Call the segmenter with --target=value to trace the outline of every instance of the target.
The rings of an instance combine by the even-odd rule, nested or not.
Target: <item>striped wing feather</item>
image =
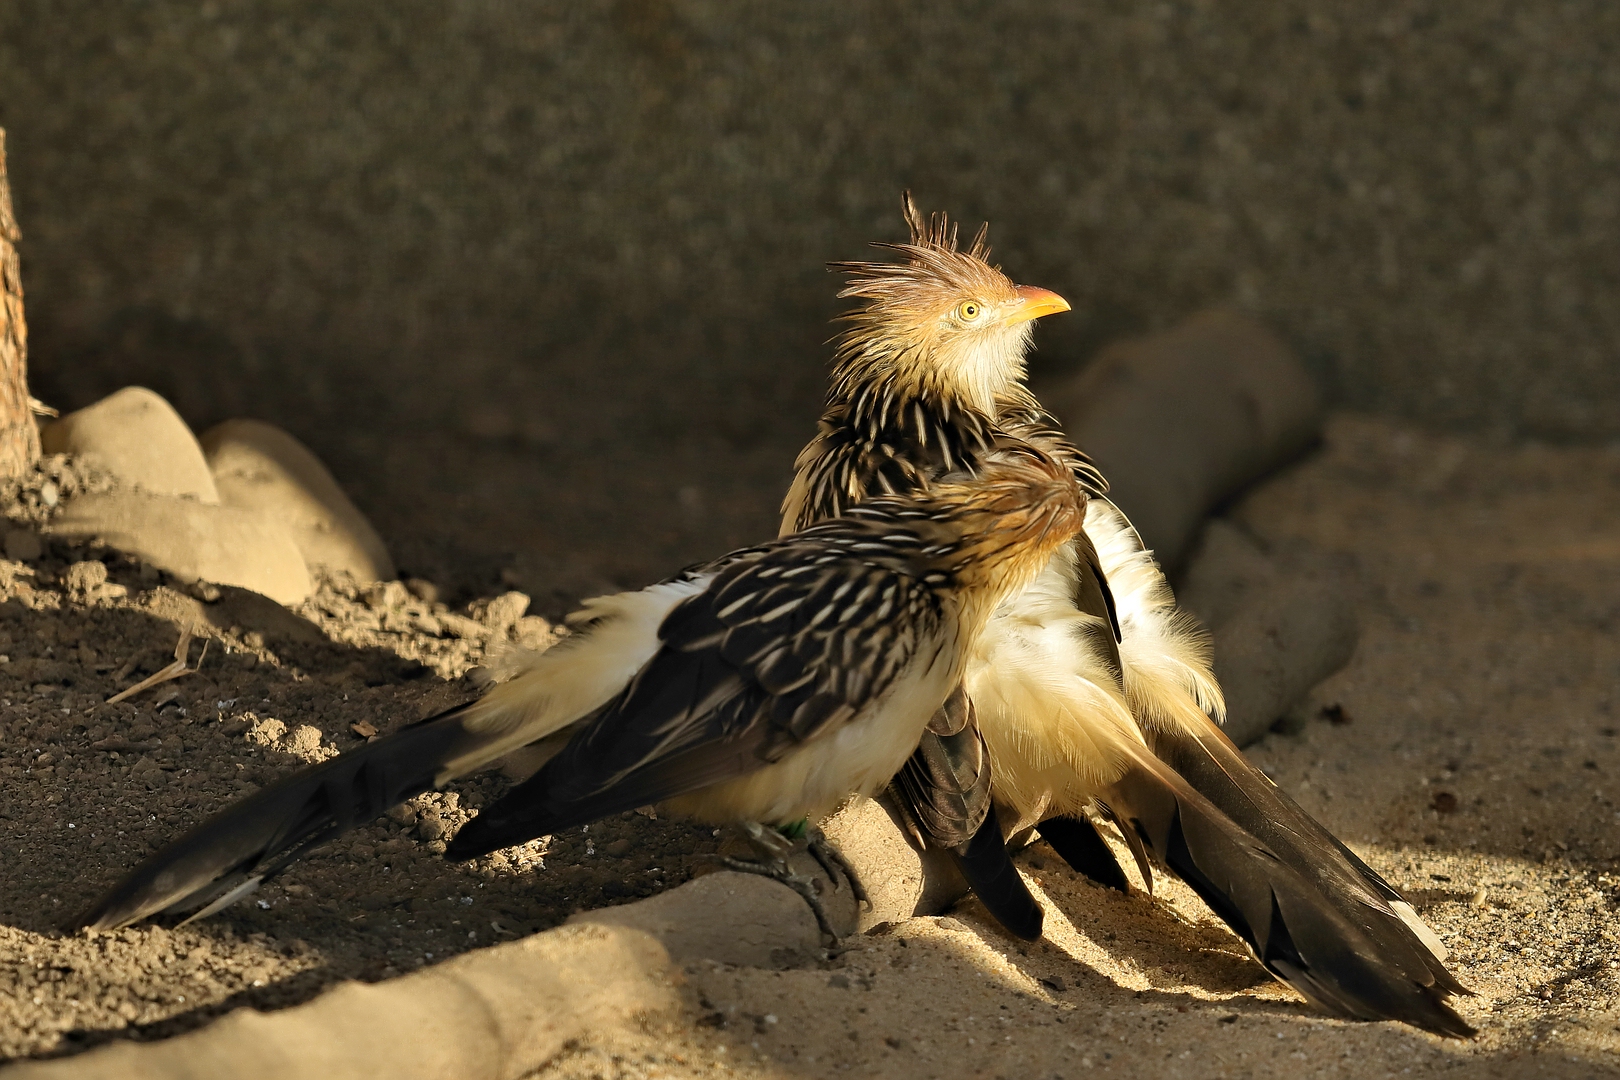
[[[885,691],[938,633],[944,616],[931,589],[884,558],[860,554],[861,540],[832,535],[784,549],[759,550],[727,567],[704,592],[681,602],[660,627],[661,648],[621,693],[608,703],[550,763],[461,830],[448,854],[464,859],[643,804],[661,801],[749,773],[857,716]]]

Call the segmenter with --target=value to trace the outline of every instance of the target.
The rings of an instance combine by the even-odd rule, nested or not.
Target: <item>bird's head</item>
[[[902,206],[910,232],[910,243],[873,245],[899,252],[901,261],[833,263],[831,268],[850,274],[850,281],[838,296],[864,299],[866,304],[842,317],[851,325],[839,338],[833,394],[847,393],[855,383],[883,379],[902,389],[949,394],[986,413],[994,413],[997,400],[1021,394],[1034,319],[1070,309],[1066,301],[1046,289],[1016,285],[988,261],[987,224],[981,227],[966,250],[958,250],[957,227],[939,212],[924,221],[907,191]]]

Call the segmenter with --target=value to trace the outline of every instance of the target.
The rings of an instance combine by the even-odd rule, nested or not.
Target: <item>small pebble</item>
[[[309,756],[320,749],[323,734],[319,728],[309,725],[299,725],[288,734],[285,741],[287,749],[302,756]]]
[[[510,591],[489,601],[480,621],[496,634],[502,634],[525,615],[531,601],[528,595],[515,591]]]
[[[365,592],[364,599],[367,605],[374,610],[387,610],[402,607],[409,601],[410,597],[405,585],[396,581],[375,584]]]
[[[430,808],[419,812],[417,820],[417,832],[420,838],[425,841],[434,841],[441,840],[448,830],[443,818],[436,810]]]
[[[247,740],[261,745],[270,745],[275,743],[287,733],[287,728],[284,722],[275,718],[267,717],[256,720],[246,734]]]
[[[108,573],[105,564],[98,560],[91,559],[74,563],[64,572],[63,581],[69,591],[74,593],[87,594],[107,582]]]

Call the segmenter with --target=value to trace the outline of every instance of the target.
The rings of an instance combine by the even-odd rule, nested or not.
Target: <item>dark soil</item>
[[[382,979],[468,949],[556,925],[572,912],[642,897],[687,879],[699,855],[714,848],[711,831],[633,813],[462,865],[442,861],[443,837],[508,783],[495,772],[429,795],[318,852],[244,902],[200,924],[174,929],[144,928],[94,937],[60,935],[54,928],[151,851],[223,806],[288,771],[471,698],[477,690],[463,675],[498,644],[544,646],[554,636],[550,623],[534,615],[510,621],[521,594],[452,612],[425,581],[362,589],[330,579],[295,614],[244,590],[184,586],[115,553],[63,546],[46,538],[39,559],[0,562],[0,812],[7,866],[0,888],[0,1058],[72,1052],[121,1033],[152,1039],[187,1030],[239,1005],[273,1008],[305,1000],[338,979]],[[38,494],[48,482],[67,492],[105,482],[56,458],[11,497],[16,525],[34,524],[48,516]],[[184,626],[197,627],[189,652],[196,671],[112,705],[105,700],[169,664]]]

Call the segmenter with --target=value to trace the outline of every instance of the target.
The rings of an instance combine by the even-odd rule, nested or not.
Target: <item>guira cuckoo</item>
[[[854,502],[834,518],[757,547],[740,550],[646,589],[591,599],[568,619],[573,632],[547,651],[527,656],[516,675],[470,703],[295,772],[223,810],[142,862],[72,925],[115,929],[159,912],[211,913],[248,893],[306,852],[412,796],[487,766],[520,747],[534,747],[545,764],[461,829],[446,854],[462,860],[650,803],[710,823],[786,824],[818,820],[850,794],[880,789],[915,749],[925,724],[960,682],[968,653],[992,611],[1033,577],[1080,528],[1084,498],[1067,468],[1041,449],[1004,438],[972,482]],[[800,890],[830,932],[809,882],[780,870],[777,875]]]
[[[1401,895],[1245,759],[1218,726],[1224,710],[1205,632],[1178,607],[1159,568],[1128,521],[1106,498],[1106,484],[1090,462],[1066,442],[1024,383],[1034,319],[1069,308],[1055,293],[1013,283],[990,261],[983,227],[964,251],[943,214],[923,220],[908,193],[903,201],[910,242],[875,245],[896,252],[897,261],[834,263],[850,280],[839,296],[862,300],[838,341],[827,407],[783,504],[783,530],[790,533],[875,493],[906,492],[936,481],[974,475],[998,438],[1010,435],[1047,449],[1089,493],[1083,529],[1058,551],[1034,583],[999,608],[972,650],[953,717],[941,712],[891,789],[920,841],[957,851],[964,871],[994,913],[1018,933],[1039,933],[1039,910],[1014,878],[1000,840],[1034,824],[1072,866],[1103,884],[1125,889],[1127,879],[1086,813],[1090,807],[1116,824],[1151,888],[1150,857],[1183,879],[1247,944],[1263,966],[1328,1014],[1359,1019],[1395,1019],[1457,1037],[1473,1031],[1447,1003],[1451,995],[1469,993],[1444,967],[1445,949]],[[988,770],[979,758],[973,719],[988,750]],[[986,820],[981,790],[988,779],[992,812]]]

